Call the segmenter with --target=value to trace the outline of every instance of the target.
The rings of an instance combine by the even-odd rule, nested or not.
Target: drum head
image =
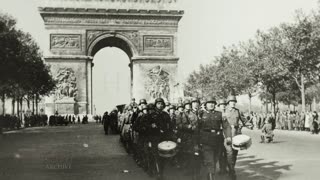
[[[233,149],[240,150],[248,149],[251,146],[252,142],[251,137],[250,137],[246,135],[243,134],[235,136],[232,138],[232,145]]]
[[[177,144],[175,142],[171,141],[164,141],[158,144],[158,149],[160,150],[169,151],[176,148]]]

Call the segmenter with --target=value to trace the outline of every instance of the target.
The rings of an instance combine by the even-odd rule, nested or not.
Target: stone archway
[[[183,15],[183,11],[165,9],[167,3],[170,5],[177,2],[173,0],[161,1],[129,1],[125,2],[106,0],[92,0],[93,3],[102,5],[97,8],[87,8],[87,6],[78,6],[82,2],[87,4],[90,0],[66,0],[57,4],[52,3],[39,8],[40,13],[44,21],[46,30],[48,31],[50,40],[50,54],[45,57],[45,61],[50,65],[53,76],[59,81],[57,90],[55,94],[46,99],[46,113],[51,114],[57,110],[60,114],[92,114],[92,62],[94,54],[102,48],[109,46],[114,46],[119,48],[126,52],[130,60],[131,75],[132,79],[131,92],[131,96],[137,99],[144,98],[151,100],[157,97],[162,97],[169,101],[173,99],[173,90],[176,83],[178,57],[177,56],[177,38],[178,24]],[[127,3],[131,9],[109,9],[98,8],[107,4],[111,8],[113,3],[124,7]],[[65,2],[77,2],[77,8],[69,8]],[[140,7],[147,2],[147,10],[135,9],[135,5]],[[52,2],[57,0],[46,0]]]

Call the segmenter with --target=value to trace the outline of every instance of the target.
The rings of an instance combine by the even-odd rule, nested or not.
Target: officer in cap
[[[199,131],[200,135],[199,139],[203,149],[203,153],[205,164],[209,173],[208,174],[208,180],[213,180],[215,176],[216,170],[216,165],[217,163],[224,145],[224,138],[226,138],[226,141],[229,145],[231,142],[231,129],[230,125],[226,119],[224,119],[221,112],[215,110],[216,103],[216,99],[213,97],[209,97],[206,102],[206,111],[204,111],[200,114],[199,127]]]
[[[224,174],[228,171],[226,169],[227,167],[227,154],[226,149],[227,148],[223,147],[219,160],[219,164],[220,172],[218,173],[223,174]],[[227,103],[226,99],[221,99],[219,100],[217,105],[222,113],[223,117],[225,117],[226,107]]]
[[[240,125],[241,122],[243,126],[245,126],[245,122],[241,119],[240,110],[235,107],[237,102],[236,96],[232,95],[230,95],[227,99],[228,106],[225,113],[225,117],[231,126],[231,133],[233,138],[235,136],[242,133],[239,131],[241,130]],[[237,158],[238,152],[238,150],[234,150],[231,145],[232,144],[228,144],[225,146],[227,155],[227,160],[229,172],[230,177],[234,180],[236,179],[235,166]]]
[[[152,151],[153,166],[157,171],[157,178],[159,179],[163,179],[163,174],[165,163],[165,159],[160,157],[158,153],[158,149],[157,148],[159,143],[163,141],[171,140],[171,138],[173,131],[171,128],[172,127],[170,117],[168,113],[164,111],[165,103],[163,99],[158,97],[155,101],[155,110],[154,112],[150,114],[150,122],[148,130],[149,136],[149,140],[150,140],[148,144]]]

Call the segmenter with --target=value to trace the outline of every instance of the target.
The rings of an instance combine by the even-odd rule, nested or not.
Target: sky
[[[207,64],[220,54],[223,46],[228,46],[252,38],[257,30],[266,30],[283,22],[289,22],[293,20],[295,10],[300,9],[306,12],[318,9],[318,0],[179,0],[179,8],[184,10],[185,13],[179,24],[178,41],[179,71],[179,79],[183,82],[193,70],[197,70],[200,64]],[[98,113],[111,109],[114,104],[126,103],[129,97],[129,69],[128,67],[129,59],[123,51],[116,48],[104,48],[98,52],[94,58],[93,82],[94,102]],[[49,47],[48,36],[44,28],[44,25],[36,6],[35,0],[0,0],[0,11],[8,13],[17,19],[17,26],[23,30],[30,33],[39,44],[44,53],[48,52]],[[123,96],[115,95],[120,91]]]

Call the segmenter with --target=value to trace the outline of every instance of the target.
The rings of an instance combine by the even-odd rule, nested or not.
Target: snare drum
[[[175,156],[177,152],[176,150],[177,148],[177,144],[175,142],[171,141],[164,141],[158,144],[158,152],[160,157],[170,158],[171,157]]]
[[[252,141],[250,137],[246,135],[241,134],[243,135],[238,135],[233,137],[232,140],[232,148],[236,150],[245,150],[249,148],[252,144]]]

